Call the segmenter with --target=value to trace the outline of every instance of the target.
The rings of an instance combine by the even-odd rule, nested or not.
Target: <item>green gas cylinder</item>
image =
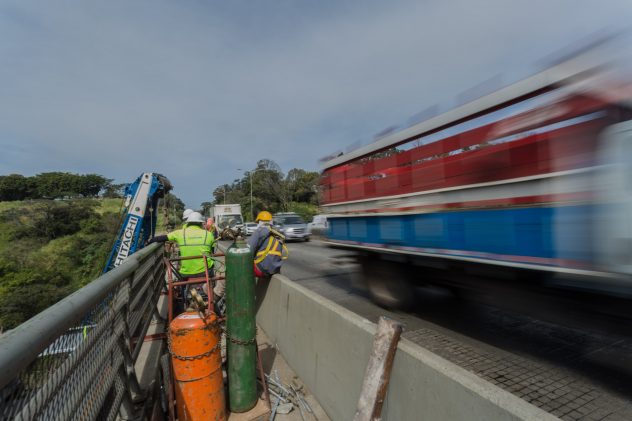
[[[256,359],[255,280],[253,270],[253,254],[249,247],[243,240],[239,239],[225,252],[226,272],[226,317],[229,406],[231,412],[246,412],[255,406],[257,399],[256,368]]]

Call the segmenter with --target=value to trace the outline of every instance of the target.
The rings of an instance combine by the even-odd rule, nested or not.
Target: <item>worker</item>
[[[214,217],[209,217],[206,222],[206,229],[211,232],[212,232],[215,238],[219,240],[219,231],[217,226],[215,223]]]
[[[180,257],[197,256],[203,255],[210,256],[215,245],[216,240],[212,232],[207,231],[204,227],[205,219],[199,212],[193,212],[188,215],[184,228],[168,233],[167,235],[155,236],[148,243],[171,241],[178,245]],[[204,260],[200,258],[196,259],[181,260],[179,272],[183,279],[203,277],[206,276]],[[225,280],[217,280],[213,290],[214,296],[214,302],[217,303],[224,294],[225,290]],[[213,266],[214,261],[209,257],[206,258],[210,278],[214,275]]]
[[[267,211],[261,211],[257,216],[256,220],[258,227],[248,240],[248,244],[253,251],[254,257],[254,270],[257,278],[268,278],[275,274],[280,273],[283,260],[287,259],[288,254],[286,246],[284,245],[285,237],[273,228],[272,223],[272,215]]]
[[[189,216],[195,211],[189,208],[183,211],[182,218],[183,224],[183,228],[185,228],[187,224],[186,222]]]

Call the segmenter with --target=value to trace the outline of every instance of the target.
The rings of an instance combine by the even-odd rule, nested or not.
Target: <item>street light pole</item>
[[[253,203],[253,173],[254,173],[264,168],[258,168],[252,171],[248,171],[249,175],[250,187],[250,216],[251,216],[250,220],[252,221],[254,220]],[[244,172],[247,171],[240,168],[236,170]]]
[[[250,213],[251,217],[250,220],[252,221],[254,220],[253,207],[253,189],[252,172],[249,172],[250,184]]]

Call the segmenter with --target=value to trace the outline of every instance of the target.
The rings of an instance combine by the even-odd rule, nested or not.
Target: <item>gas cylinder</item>
[[[178,421],[215,420],[226,420],[226,408],[221,355],[221,336],[219,323],[215,314],[203,316],[198,311],[188,311],[179,315],[171,322],[169,330],[169,347],[172,361]]]
[[[253,270],[253,253],[245,242],[238,240],[226,252],[226,305],[227,311],[226,326],[227,350],[229,407],[231,412],[246,412],[255,406],[257,402],[256,363],[256,353],[255,286]]]

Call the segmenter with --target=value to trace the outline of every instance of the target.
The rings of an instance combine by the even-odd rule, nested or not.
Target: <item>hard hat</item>
[[[192,209],[185,209],[183,212],[182,219],[185,220],[194,212]]]
[[[255,222],[263,221],[266,222],[272,221],[272,216],[270,212],[266,211],[263,211],[259,212],[256,218]]]
[[[191,223],[204,223],[205,221],[203,215],[198,212],[193,212],[191,213],[190,213],[186,220],[186,222]]]

